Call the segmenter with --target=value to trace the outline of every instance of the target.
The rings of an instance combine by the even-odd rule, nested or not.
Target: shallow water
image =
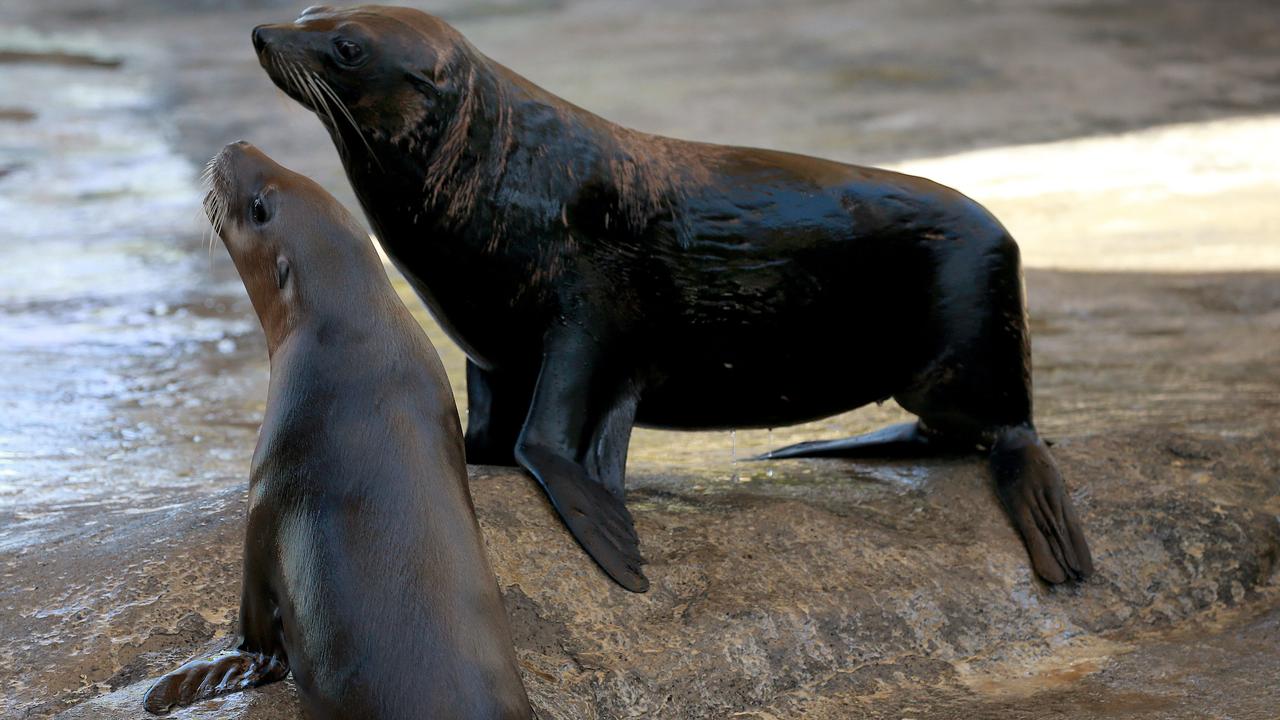
[[[253,318],[225,312],[243,291],[226,273],[217,273],[200,237],[205,231],[192,164],[170,148],[164,125],[154,121],[158,106],[153,91],[139,76],[110,69],[70,70],[58,64],[7,63],[0,74],[0,98],[35,115],[30,121],[0,122],[0,263],[6,280],[0,286],[0,472],[0,514],[10,516],[0,530],[0,548],[39,542],[66,530],[67,513],[79,517],[96,508],[136,513],[163,507],[191,494],[224,486],[244,464],[240,453],[219,445],[202,446],[204,431],[191,428],[222,412],[208,407],[220,399],[218,377],[209,377],[257,328]],[[112,459],[131,457],[128,474],[109,469]]]

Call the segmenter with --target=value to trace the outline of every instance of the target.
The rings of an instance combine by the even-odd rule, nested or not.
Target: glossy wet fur
[[[354,122],[326,120],[362,205],[392,258],[470,360],[467,453],[473,462],[521,463],[539,479],[575,536],[615,579],[634,590],[646,587],[629,518],[593,489],[602,487],[621,500],[627,443],[633,423],[683,429],[772,426],[811,420],[891,397],[921,418],[934,443],[910,445],[919,454],[947,447],[991,447],[1011,433],[1031,432],[1030,359],[1017,247],[1000,223],[976,202],[928,180],[785,153],[678,141],[624,129],[553,96],[479,53],[439,19],[406,9],[358,8],[306,14],[295,23],[254,31],[260,60],[276,82],[290,92],[290,79],[274,70],[287,59],[336,87]],[[1079,532],[1019,522],[1023,496],[1007,492],[1039,573],[1053,582],[1089,573],[1088,551]],[[1066,498],[1056,471],[1013,478]],[[1070,552],[1036,553],[1037,533],[1079,542]],[[360,45],[364,59],[353,67],[342,57],[347,40]],[[1033,467],[997,459],[999,467]]]
[[[240,624],[244,642],[234,652],[187,664],[157,683],[148,696],[147,709],[161,711],[201,698],[277,680],[292,671],[309,718],[531,718],[501,600],[485,554],[467,488],[461,431],[444,372],[432,347],[396,296],[369,239],[339,204],[312,182],[277,165],[250,145],[229,146],[211,172],[211,209],[221,208],[219,230],[262,320],[271,351],[271,377],[266,412],[252,464]]]

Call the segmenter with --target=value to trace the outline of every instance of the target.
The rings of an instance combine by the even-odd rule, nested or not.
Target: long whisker
[[[268,60],[276,71],[295,92],[306,97],[317,114],[327,120],[333,131],[332,135],[340,153],[344,156],[348,155],[343,134],[340,129],[339,115],[346,121],[364,146],[373,160],[381,169],[381,163],[362,129],[350,111],[341,100],[331,85],[316,73],[303,67],[296,61],[281,59],[273,55]]]
[[[315,83],[313,75],[299,68],[299,77],[305,88],[308,95],[312,100],[318,113],[323,112],[328,119],[330,127],[334,130],[335,140],[338,144],[340,154],[346,155],[346,149],[341,134],[338,130],[338,124],[327,99],[322,96]]]
[[[321,98],[317,97],[315,90],[305,81],[305,74],[302,68],[295,63],[290,63],[288,70],[291,84],[298,92],[306,96],[314,110],[322,119],[327,116],[331,127],[335,122],[325,103]],[[339,144],[339,151],[343,152],[343,148]]]
[[[332,105],[337,107],[340,112],[346,119],[356,134],[368,151],[370,157],[381,166],[380,162],[362,130],[349,110],[337,95],[335,90],[322,78],[312,73],[312,77],[321,91],[327,94],[332,101]]]
[[[205,214],[209,221],[207,248],[209,257],[211,257],[215,234],[218,234],[221,221],[219,217],[223,212],[222,207],[225,203],[225,199],[216,190],[216,175],[218,171],[218,162],[221,156],[216,156],[207,162],[201,174],[201,185],[207,190],[204,202],[205,208]]]
[[[303,70],[302,76],[307,85],[310,96],[314,98],[316,105],[320,107],[328,118],[334,139],[340,154],[345,157],[349,155],[343,135],[340,130],[339,124],[331,107],[336,104],[342,109],[340,102],[332,102],[320,89],[318,82],[319,78],[310,72]]]
[[[196,212],[197,214],[195,218],[197,225],[202,227],[201,236],[203,240],[206,231],[202,225],[207,222],[208,218],[207,201],[212,159],[203,168],[199,178],[199,184],[201,188],[205,189],[205,195],[200,207]]]

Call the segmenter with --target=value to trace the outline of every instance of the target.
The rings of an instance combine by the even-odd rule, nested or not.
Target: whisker
[[[209,224],[207,232],[207,241],[208,255],[211,259],[213,241],[212,206],[219,200],[214,187],[216,168],[220,155],[216,155],[205,164],[200,175],[200,184],[205,191],[205,195],[202,204],[202,219],[207,220]]]
[[[322,97],[312,74],[300,69],[300,76],[306,87],[308,94],[313,100],[318,112],[322,112],[329,118],[329,124],[333,130],[335,139],[339,146],[339,152],[343,155],[347,155],[344,141],[338,129],[338,124],[327,98]]]
[[[342,134],[328,98],[322,95],[313,75],[304,70],[302,75],[303,81],[307,84],[308,91],[318,108],[322,109],[327,118],[340,154],[344,157],[348,156],[345,140]]]
[[[291,80],[291,85],[300,93],[306,96],[313,107],[313,109],[318,115],[321,111],[320,103],[309,86],[303,81],[303,72],[299,65],[291,63],[289,67],[289,73]]]
[[[333,130],[332,135],[340,153],[344,158],[349,155],[345,139],[332,109],[332,104],[327,96],[323,95],[316,82],[317,78],[312,74],[302,69],[302,79],[307,84],[308,91],[318,108],[322,109],[329,122],[329,127]]]
[[[336,106],[340,112],[346,119],[358,137],[367,149],[370,156],[381,167],[380,161],[374,152],[372,147],[348,108],[342,103],[335,90],[322,78],[312,73],[311,75],[322,92],[327,93],[328,97],[332,99],[332,105]]]

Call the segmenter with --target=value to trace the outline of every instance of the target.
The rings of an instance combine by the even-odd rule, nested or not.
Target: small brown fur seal
[[[468,489],[461,430],[446,375],[431,344],[396,295],[367,234],[332,196],[307,178],[287,170],[247,143],[230,144],[210,165],[207,210],[242,279],[266,334],[271,370],[266,412],[252,464],[238,648],[215,658],[193,660],[160,679],[146,695],[145,708],[156,714],[208,697],[280,680],[292,671],[309,718],[519,720],[533,717],[520,677],[502,600],[487,560]]]

